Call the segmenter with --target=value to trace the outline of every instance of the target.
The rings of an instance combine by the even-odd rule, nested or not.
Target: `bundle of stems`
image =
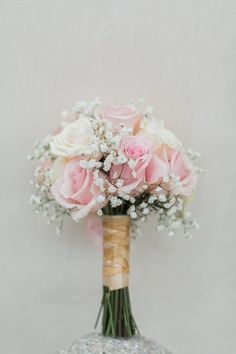
[[[129,338],[136,334],[139,334],[139,332],[131,310],[131,305],[128,286],[118,289],[112,290],[107,286],[103,285],[103,294],[102,298],[101,305],[95,327],[97,326],[99,319],[102,313],[102,334],[105,336],[109,336],[115,338]],[[126,206],[115,208],[110,208],[107,206],[103,211],[105,215],[113,216],[118,215],[126,215]]]
[[[103,310],[102,327],[102,334],[105,336],[109,336],[115,338],[129,338],[138,333],[139,333],[138,329],[132,314],[128,287],[116,290],[111,291],[108,287],[104,286],[103,289],[103,296],[101,306],[96,324],[96,327],[101,313]]]

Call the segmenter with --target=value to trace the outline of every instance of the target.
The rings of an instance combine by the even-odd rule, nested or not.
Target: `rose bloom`
[[[173,180],[173,178],[170,178],[170,181],[166,183],[166,182],[162,183],[163,187],[168,191],[174,194],[179,194],[188,197],[193,193],[196,183],[197,179],[196,175],[194,171],[194,167],[191,161],[183,150],[173,149],[166,145],[164,145],[158,149],[157,154],[158,158],[162,160],[164,163],[166,171],[165,172],[165,176],[176,176],[179,180],[179,184],[176,185]]]
[[[109,176],[114,185],[119,178],[123,181],[123,185],[118,189],[124,193],[129,193],[130,191],[134,191],[146,183],[149,184],[154,183],[161,180],[166,170],[165,167],[164,162],[155,155],[153,151],[153,146],[151,142],[144,136],[127,136],[122,139],[120,147],[120,151],[128,160],[126,163],[112,166]],[[134,164],[133,169],[128,162],[131,160]]]
[[[65,167],[69,160],[67,158],[63,157],[58,157],[53,161],[50,169],[48,173],[49,177],[50,180],[52,184],[56,182],[56,180],[62,176],[64,172]]]
[[[71,123],[73,122],[79,118],[79,113],[76,112],[70,115],[66,116],[62,123],[62,125],[58,127],[53,131],[52,136],[57,135],[62,132],[63,129],[65,125],[69,124],[67,123]]]
[[[81,167],[80,165],[81,159],[79,158],[74,158],[66,163],[63,173],[62,177],[58,178],[55,182],[51,188],[51,192],[59,204],[65,208],[70,209],[76,208],[71,213],[73,220],[78,220],[87,216],[91,212],[98,210],[101,206],[96,199],[101,193],[94,183],[93,173],[90,171]]]
[[[81,117],[73,122],[72,122],[65,125],[65,126],[59,134],[53,136],[50,143],[51,151],[55,156],[73,157],[83,155],[89,148],[93,143],[93,139],[94,133],[91,124],[90,120],[85,117]]]
[[[140,122],[142,118],[140,114],[134,106],[130,105],[120,107],[114,106],[103,107],[100,112],[100,117],[105,120],[107,120],[113,123],[115,125],[119,127],[122,123],[125,127],[132,128],[135,133],[138,130]]]
[[[166,129],[164,125],[164,121],[156,120],[152,119],[145,119],[141,122],[140,129],[137,133],[139,136],[139,134],[144,135],[149,137],[157,147],[159,147],[163,144],[165,144],[171,147],[172,148],[179,148],[181,147],[181,143],[177,138],[170,130]]]

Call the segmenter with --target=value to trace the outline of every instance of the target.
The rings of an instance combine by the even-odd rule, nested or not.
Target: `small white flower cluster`
[[[52,156],[49,143],[49,138],[46,138],[45,141],[41,142],[40,141],[36,141],[34,145],[34,150],[33,154],[31,154],[27,155],[27,159],[30,160],[36,160],[43,161],[50,158],[51,159],[53,158],[53,154]]]
[[[195,173],[198,174],[202,174],[207,172],[206,169],[201,168],[196,165],[196,162],[201,158],[201,154],[200,153],[195,151],[191,149],[188,149],[187,152],[188,157],[191,159],[195,167]]]
[[[76,103],[74,108],[74,112],[87,115],[95,118],[96,112],[97,107],[101,104],[99,97],[96,97],[94,101],[88,102],[84,101],[80,101]]]
[[[174,198],[170,196],[165,203],[161,206],[157,212],[157,230],[160,231],[166,228],[169,236],[174,236],[176,229],[183,227],[185,236],[190,239],[190,230],[196,228],[196,223],[185,210],[186,207],[184,199],[178,196]]]
[[[34,185],[35,189],[35,193],[31,195],[29,199],[29,203],[33,206],[33,211],[37,214],[41,214],[47,218],[48,224],[55,224],[56,228],[56,234],[60,234],[62,231],[64,220],[67,215],[70,215],[67,209],[63,208],[52,196],[50,191],[51,185],[50,179],[47,172],[41,172],[39,168],[36,168],[35,173],[35,181],[31,180],[30,184]]]
[[[200,228],[197,222],[191,218],[191,214],[187,210],[187,205],[188,203],[183,196],[179,195],[174,195],[171,193],[166,191],[162,184],[161,184],[154,189],[156,190],[151,190],[151,195],[149,189],[144,190],[143,194],[142,194],[136,198],[132,197],[133,203],[128,207],[127,213],[130,217],[135,225],[138,227],[146,221],[148,215],[154,212],[157,217],[157,230],[160,231],[167,229],[169,236],[173,236],[178,228],[182,227],[184,230],[184,234],[187,238],[191,238],[190,230]],[[174,179],[173,176],[169,176],[169,179],[176,181],[176,185],[180,184],[179,183],[179,178]],[[163,178],[163,183],[167,183],[167,178]]]

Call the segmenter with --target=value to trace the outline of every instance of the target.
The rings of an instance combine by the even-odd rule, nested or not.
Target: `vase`
[[[130,229],[131,223],[130,218],[126,215],[105,215],[103,218],[103,294],[100,308],[95,327],[97,327],[100,317],[102,317],[102,329],[101,334],[94,333],[81,338],[65,348],[57,352],[57,354],[107,354],[111,353],[148,354],[171,354],[168,350],[153,341],[145,339],[140,334],[132,312],[129,291],[129,267],[130,245]]]

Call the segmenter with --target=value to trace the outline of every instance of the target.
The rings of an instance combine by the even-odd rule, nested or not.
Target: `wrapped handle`
[[[116,215],[114,216],[104,216],[103,223],[103,285],[108,287],[111,290],[116,290],[124,288],[128,286],[129,262],[130,240],[130,218],[125,215]]]

